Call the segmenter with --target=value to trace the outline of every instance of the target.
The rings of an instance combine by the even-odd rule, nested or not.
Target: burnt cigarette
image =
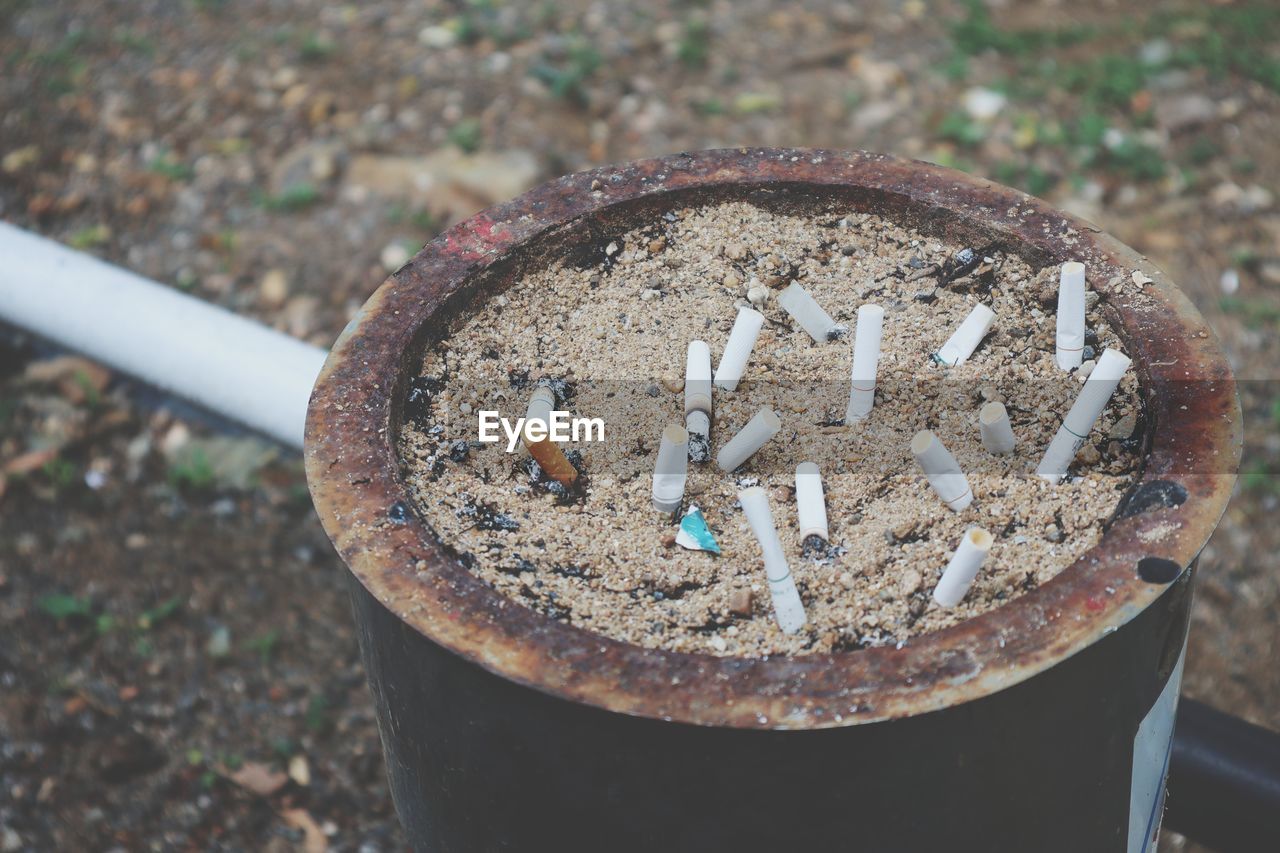
[[[717,464],[726,473],[731,472],[740,466],[777,433],[781,425],[780,417],[772,409],[762,408],[729,442],[722,447],[717,456]]]
[[[1068,262],[1061,265],[1057,310],[1056,341],[1056,359],[1060,368],[1068,371],[1079,367],[1082,363],[1085,340],[1085,265],[1078,262]]]
[[[943,573],[933,593],[933,598],[941,607],[948,608],[956,606],[966,595],[978,571],[987,557],[993,543],[992,535],[982,528],[972,527],[966,531]]]
[[[931,486],[940,499],[953,511],[962,511],[973,501],[973,494],[967,479],[954,457],[933,432],[924,429],[914,436],[911,443],[911,452],[923,470]]]
[[[776,619],[784,634],[794,634],[804,626],[806,619],[804,608],[783,550],[765,490],[758,486],[739,491],[739,498],[748,522],[761,548]]]
[[[797,514],[802,543],[811,536],[817,536],[824,541],[829,541],[828,523],[824,492],[819,469],[815,463],[806,462],[797,466],[795,475]]]
[[[1101,356],[1048,448],[1035,474],[1052,483],[1057,484],[1065,474],[1071,462],[1131,364],[1131,359],[1116,350],[1107,348]]]
[[[803,287],[796,282],[792,283],[780,293],[777,301],[790,316],[818,343],[823,343],[829,340],[836,327],[836,323],[830,316]]]
[[[525,427],[522,438],[524,445],[544,473],[567,488],[575,482],[578,476],[577,471],[556,442],[550,441],[548,428],[551,422],[551,414],[555,406],[555,395],[547,386],[539,386],[535,391],[526,410]],[[532,438],[528,426],[535,420],[543,424],[542,438]]]
[[[851,379],[851,389],[846,411],[846,423],[869,416],[874,404],[875,388],[882,338],[883,308],[873,303],[859,307],[855,335]]]
[[[687,351],[685,392],[685,427],[689,434],[689,457],[696,462],[705,462],[709,457],[709,438],[713,380],[712,376],[710,350],[705,341],[691,341]]]
[[[934,357],[936,361],[947,366],[955,366],[967,360],[981,342],[989,330],[995,318],[994,312],[984,304],[977,304],[944,345],[938,350]]]
[[[684,428],[673,424],[666,427],[662,432],[653,479],[652,492],[653,507],[660,512],[671,514],[679,509],[683,499],[687,477],[688,447],[689,435]]]
[[[1006,454],[1013,451],[1016,443],[1006,409],[1002,403],[990,401],[979,410],[979,423],[981,442],[988,451],[995,454]]]
[[[765,320],[764,315],[750,308],[740,308],[715,374],[714,385],[728,391],[735,390],[742,376],[760,330]]]

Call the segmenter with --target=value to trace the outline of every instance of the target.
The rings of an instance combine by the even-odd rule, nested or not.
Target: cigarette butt
[[[988,451],[995,454],[1006,454],[1012,452],[1016,442],[1005,406],[998,402],[988,402],[979,411],[979,423],[981,442]]]
[[[785,557],[765,490],[759,487],[752,487],[739,492],[739,499],[750,526],[761,548],[776,618],[780,628],[786,634],[796,633],[806,622],[805,612],[788,563]]]
[[[972,584],[977,572],[985,560],[993,544],[993,539],[990,533],[980,527],[972,527],[966,531],[943,573],[933,593],[934,600],[944,608],[954,607],[963,599]]]
[[[823,343],[829,340],[837,325],[830,316],[804,288],[796,282],[792,283],[780,293],[777,301],[790,316],[818,343]]]
[[[578,479],[578,473],[561,449],[558,444],[548,439],[534,442],[526,442],[526,447],[544,473],[567,488],[571,486]]]
[[[950,452],[931,431],[925,430],[914,435],[911,444],[911,452],[923,470],[932,488],[948,507],[954,511],[960,511],[969,506],[974,497],[967,478]]]
[[[740,308],[715,374],[714,385],[728,391],[734,391],[742,376],[760,330],[765,320],[764,315],[750,308]]]
[[[710,414],[712,410],[712,389],[713,381],[710,350],[706,342],[694,340],[689,343],[687,351],[685,389],[685,414],[698,411]]]
[[[815,463],[807,462],[797,466],[795,477],[798,523],[802,542],[815,534],[824,541],[829,541],[829,534],[824,492],[819,469]]]
[[[522,439],[526,448],[544,473],[568,489],[578,478],[578,473],[559,446],[548,438],[535,440],[529,437],[528,424],[532,421],[537,420],[549,425],[555,405],[555,395],[547,386],[539,386],[534,392],[526,411],[526,429]]]
[[[1036,471],[1037,475],[1055,485],[1065,474],[1071,462],[1131,364],[1131,359],[1118,351],[1108,347],[1101,356],[1048,448]]]
[[[994,312],[984,304],[977,304],[944,345],[936,353],[935,360],[944,365],[953,366],[960,364],[967,360],[981,342],[989,330],[995,318]]]
[[[851,375],[851,389],[846,411],[846,423],[867,417],[873,408],[878,364],[882,339],[884,309],[874,303],[859,307],[856,327]]]
[[[690,342],[687,348],[685,390],[685,427],[689,434],[689,458],[695,462],[706,462],[710,456],[710,415],[712,411],[712,389],[713,383],[710,350],[706,342],[694,340]]]
[[[1057,311],[1056,338],[1056,359],[1060,368],[1068,371],[1081,366],[1085,341],[1085,266],[1078,262],[1068,262],[1061,265]]]
[[[722,447],[717,456],[717,464],[726,473],[731,472],[740,466],[777,433],[781,425],[780,417],[772,409],[762,408],[729,442]]]
[[[662,432],[653,478],[652,499],[654,509],[668,514],[676,512],[682,503],[687,477],[688,449],[689,436],[685,429],[677,425],[668,425]]]
[[[704,411],[694,411],[686,414],[685,427],[688,434],[688,454],[690,461],[697,463],[706,463],[710,458],[710,442],[709,438],[710,424],[710,416]]]

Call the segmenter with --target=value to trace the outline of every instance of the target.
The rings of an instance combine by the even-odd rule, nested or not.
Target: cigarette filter
[[[973,501],[973,494],[967,479],[954,457],[931,431],[925,430],[917,433],[911,441],[911,451],[926,475],[930,484],[939,497],[953,511],[962,511]]]
[[[772,409],[762,408],[729,442],[722,447],[717,456],[717,464],[725,472],[732,472],[756,452],[780,430],[781,420]]]
[[[685,427],[689,434],[688,454],[691,462],[706,462],[710,457],[710,415],[712,411],[712,372],[709,346],[703,341],[691,341],[687,351],[685,391]]]
[[[694,411],[687,414],[685,421],[685,427],[689,435],[688,454],[691,461],[698,463],[704,463],[710,459],[710,443],[709,439],[710,421],[709,415],[705,412],[699,411]]]
[[[807,540],[809,536],[816,535],[824,541],[829,541],[828,525],[824,494],[819,468],[815,463],[806,462],[797,466],[795,478],[798,521],[801,541]]]
[[[988,332],[995,318],[994,312],[984,304],[977,304],[944,345],[936,353],[935,358],[939,363],[949,366],[955,366],[967,360]]]
[[[1080,393],[1048,448],[1036,472],[1038,476],[1055,484],[1061,480],[1075,455],[1131,364],[1131,359],[1116,350],[1108,348],[1104,352],[1083,386]]]
[[[685,391],[685,415],[697,411],[710,414],[712,410],[712,375],[710,349],[704,341],[690,341],[687,351]]]
[[[979,411],[979,423],[981,442],[988,451],[995,454],[1004,454],[1012,452],[1016,442],[1005,406],[998,402],[988,402]]]
[[[1078,262],[1067,262],[1061,266],[1057,311],[1056,344],[1056,357],[1059,367],[1066,371],[1081,366],[1085,339],[1085,266]]]
[[[757,337],[765,319],[761,313],[749,308],[740,308],[715,374],[714,384],[727,391],[734,391],[741,378]]]
[[[985,560],[991,548],[993,541],[991,534],[982,528],[972,527],[966,531],[943,573],[933,593],[934,600],[944,608],[954,607],[963,599],[972,584],[977,572]]]
[[[551,415],[556,403],[554,393],[545,384],[535,390],[526,411],[526,430],[522,439],[526,448],[542,470],[546,474],[567,488],[576,481],[579,474],[558,445],[548,438],[537,440],[530,439],[527,428],[530,421],[537,420],[550,425]]]
[[[855,336],[851,380],[851,388],[845,419],[849,422],[867,417],[873,408],[878,364],[882,339],[883,308],[873,303],[859,307]]]
[[[739,499],[750,526],[761,548],[776,618],[782,631],[787,634],[795,634],[805,623],[806,619],[803,606],[789,566],[786,560],[764,488],[752,487],[739,492]]]
[[[687,478],[688,448],[689,436],[685,429],[677,425],[668,425],[662,432],[653,479],[652,500],[655,509],[668,514],[676,512],[682,503]]]
[[[837,324],[802,286],[793,282],[778,295],[778,302],[789,315],[817,342],[822,343],[828,341]]]

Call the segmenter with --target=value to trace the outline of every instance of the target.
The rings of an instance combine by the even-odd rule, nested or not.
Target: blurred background
[[[1237,495],[1202,559],[1184,692],[1246,719],[1279,729],[1280,527],[1273,526],[1280,489],[1280,389],[1270,383],[1280,351],[1280,5],[1271,0],[1200,2],[689,2],[204,0],[137,0],[129,3],[0,1],[0,217],[326,347],[377,284],[450,223],[551,176],[610,162],[722,145],[859,147],[934,161],[1014,185],[1096,222],[1170,272],[1214,327],[1240,379],[1248,445]],[[401,848],[338,562],[310,509],[299,457],[13,332],[0,333],[0,853],[31,849],[211,849],[388,851]],[[1197,849],[1167,834],[1165,850]]]

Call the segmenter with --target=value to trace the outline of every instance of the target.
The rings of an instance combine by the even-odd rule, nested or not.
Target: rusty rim
[[[731,149],[679,155],[569,175],[462,222],[429,244],[375,293],[337,341],[314,390],[307,424],[306,463],[311,492],[326,530],[353,574],[384,606],[430,640],[505,678],[569,700],[629,714],[695,724],[751,728],[811,729],[908,716],[968,701],[1025,680],[1130,621],[1167,588],[1139,577],[1138,562],[1150,557],[1188,566],[1208,539],[1228,501],[1241,447],[1239,408],[1230,371],[1204,321],[1165,275],[1116,239],[1021,192],[935,165],[867,153],[798,149]],[[601,220],[727,198],[762,201],[784,197],[827,197],[941,232],[1003,236],[1039,262],[1085,261],[1138,370],[1146,406],[1148,455],[1128,504],[1098,545],[1046,584],[985,615],[896,647],[758,660],[641,649],[562,623],[518,605],[484,585],[444,551],[412,510],[395,447],[397,398],[415,365],[424,327],[443,313],[478,297],[471,283],[539,247],[591,230]],[[1140,288],[1132,282],[1135,271],[1151,280]]]

